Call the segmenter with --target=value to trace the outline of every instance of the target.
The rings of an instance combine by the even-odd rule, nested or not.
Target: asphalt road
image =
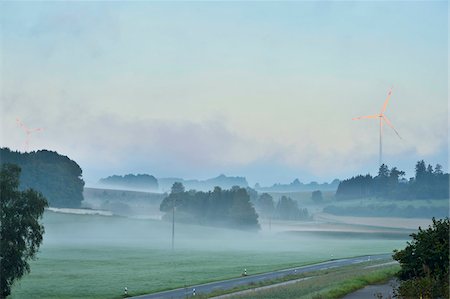
[[[200,294],[198,293],[206,294],[219,289],[225,290],[240,286],[263,281],[277,279],[292,274],[304,273],[345,266],[358,263],[365,262],[369,260],[376,260],[389,259],[392,254],[380,254],[382,255],[363,256],[359,257],[333,260],[316,264],[282,270],[253,275],[226,280],[203,284],[161,292],[150,294],[133,297],[131,298],[139,299],[174,298],[184,298],[194,296],[194,289],[196,294]]]

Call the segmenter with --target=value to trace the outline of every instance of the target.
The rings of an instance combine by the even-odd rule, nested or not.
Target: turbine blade
[[[389,91],[386,99],[382,108],[381,113],[382,114],[384,113],[386,109],[390,98],[392,93],[392,86]]]
[[[378,115],[371,115],[367,116],[362,116],[354,118],[352,118],[352,120],[356,120],[368,118],[373,119],[373,118],[377,118],[380,116]]]
[[[389,127],[391,127],[393,130],[397,135],[401,140],[402,138],[392,124],[388,118],[384,115],[383,114],[383,119]]]

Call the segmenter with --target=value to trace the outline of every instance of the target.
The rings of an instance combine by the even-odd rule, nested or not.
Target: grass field
[[[408,237],[406,233],[395,238],[384,238],[382,234],[357,234],[343,239],[341,234],[314,234],[310,232],[282,233],[269,232],[251,233],[181,224],[177,224],[175,250],[170,250],[170,223],[153,220],[144,220],[92,215],[75,215],[46,212],[44,218],[46,234],[37,260],[31,263],[31,274],[26,276],[13,287],[12,298],[120,298],[124,287],[127,286],[131,295],[168,289],[205,282],[240,276],[244,268],[251,274],[307,264],[335,258],[390,252],[394,249],[404,247]]]

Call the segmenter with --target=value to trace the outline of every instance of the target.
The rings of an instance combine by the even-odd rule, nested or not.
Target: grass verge
[[[320,292],[313,297],[314,299],[325,298],[340,298],[359,289],[363,288],[368,285],[381,283],[386,282],[394,276],[399,270],[399,265],[391,266],[384,269],[378,269],[370,273],[365,274],[361,276],[356,277],[347,279],[342,281],[331,289]]]
[[[399,269],[399,265],[389,265],[372,268],[366,268],[376,263],[368,262],[344,267],[312,272],[307,274],[291,275],[278,279],[240,287],[224,291],[219,290],[209,294],[200,294],[199,298],[208,298],[228,294],[227,298],[311,298],[315,299],[328,298],[340,298],[345,295],[371,284],[379,283],[387,281],[397,273]],[[305,277],[311,277],[310,279],[297,282],[293,284],[276,286],[267,289],[257,290],[261,287],[280,283],[295,279],[303,278]],[[251,290],[251,292],[235,294],[232,294],[240,291]]]

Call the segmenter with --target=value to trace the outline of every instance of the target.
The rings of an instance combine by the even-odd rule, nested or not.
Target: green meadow
[[[46,230],[44,241],[36,260],[31,263],[31,273],[14,285],[11,298],[120,298],[126,285],[131,295],[147,293],[240,276],[244,268],[251,274],[314,263],[335,258],[391,252],[396,248],[403,248],[408,237],[408,232],[385,238],[378,227],[377,233],[353,234],[343,237],[342,232],[315,233],[298,231],[291,233],[263,231],[255,233],[216,228],[212,228],[176,223],[175,232],[175,250],[171,250],[171,224],[163,221],[107,216],[63,214],[46,211],[43,220]]]

